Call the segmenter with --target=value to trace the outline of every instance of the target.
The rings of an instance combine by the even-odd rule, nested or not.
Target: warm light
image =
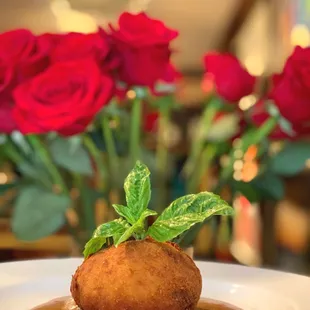
[[[245,161],[251,161],[255,159],[257,155],[258,149],[256,145],[251,145],[246,152],[244,156]]]
[[[249,72],[251,74],[255,76],[260,76],[264,73],[265,69],[265,65],[263,59],[257,56],[249,55],[245,60],[245,66]]]
[[[269,152],[271,155],[275,155],[280,152],[283,148],[283,143],[279,141],[275,141],[271,143],[269,148]]]
[[[233,168],[234,166],[234,170],[241,170],[242,169],[244,164],[242,160],[236,160],[234,163]]]
[[[133,90],[128,90],[126,94],[128,99],[132,99],[131,100],[136,98],[136,92]]]
[[[242,178],[242,172],[240,171],[235,171],[233,175],[233,177],[236,181],[240,181]]]
[[[109,123],[109,127],[113,129],[117,128],[119,125],[119,121],[115,119],[111,120]]]
[[[245,97],[244,97],[239,101],[239,105],[240,109],[244,111],[249,109],[250,108],[256,103],[257,99],[255,95],[250,95]]]
[[[6,173],[2,172],[0,174],[0,184],[4,184],[8,182],[8,175]]]
[[[310,169],[310,159],[307,159],[305,163],[306,168],[309,169]]]
[[[242,140],[240,138],[236,138],[236,140],[235,138],[232,144],[234,148],[240,148],[242,143]]]
[[[148,8],[148,6],[151,1],[152,0],[130,0],[128,7],[129,5],[128,11],[132,13],[138,13],[144,11]]]
[[[237,158],[242,158],[243,156],[243,151],[239,149],[238,149],[234,151],[234,157]]]
[[[55,183],[52,187],[52,191],[56,194],[61,194],[62,193],[62,189],[60,185],[56,184]]]
[[[58,27],[61,32],[73,32],[88,33],[95,32],[98,27],[95,19],[88,14],[77,11],[72,9],[69,2],[66,0],[55,0],[50,3],[51,10],[56,18],[56,22]]]
[[[67,221],[69,222],[70,226],[77,227],[79,223],[79,218],[75,210],[71,207],[67,209],[66,214]]]
[[[70,192],[70,197],[74,200],[78,199],[80,195],[80,193],[78,189],[76,188],[72,188]]]
[[[245,162],[244,165],[242,175],[242,180],[245,182],[249,182],[251,181],[257,176],[258,172],[258,164],[255,162]]]
[[[297,46],[298,45],[304,47],[306,47],[310,45],[310,35],[308,27],[305,25],[299,24],[301,25],[295,25],[292,30],[291,33],[291,42],[293,46]]]
[[[163,144],[168,148],[172,148],[176,146],[181,142],[182,138],[182,134],[180,128],[175,124],[169,122],[164,129],[161,136]]]
[[[214,84],[213,75],[209,73],[206,73],[204,76],[203,81],[202,79],[201,87],[204,92],[207,93],[207,94],[212,92],[214,88]]]

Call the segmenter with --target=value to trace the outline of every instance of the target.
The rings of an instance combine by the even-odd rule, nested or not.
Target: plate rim
[[[260,289],[266,289],[282,295],[288,296],[298,302],[300,309],[304,309],[305,305],[310,305],[310,295],[307,290],[310,286],[310,277],[303,275],[264,268],[251,267],[235,264],[194,260],[198,268],[199,268],[203,278],[203,283],[207,283],[207,281],[219,280],[243,287],[251,284],[251,287],[256,287]],[[0,279],[4,279],[5,284],[0,282],[0,290],[24,284],[31,280],[38,280],[50,277],[66,277],[71,276],[84,259],[75,256],[74,258],[64,258],[29,260],[16,261],[0,263]],[[55,267],[46,269],[49,266]],[[253,279],[255,280],[252,284]]]

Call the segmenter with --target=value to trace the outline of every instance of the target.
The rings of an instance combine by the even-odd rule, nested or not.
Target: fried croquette
[[[195,309],[201,293],[202,283],[200,272],[191,258],[176,246],[170,243],[160,243],[150,239],[138,241],[130,241],[120,244],[117,248],[113,246],[99,252],[85,260],[73,276],[71,284],[71,293],[78,306],[84,310],[190,310]]]

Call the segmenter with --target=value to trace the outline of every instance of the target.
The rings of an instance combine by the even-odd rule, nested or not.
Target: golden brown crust
[[[71,288],[72,295],[78,305],[84,310],[190,310],[195,309],[201,293],[202,283],[200,272],[190,257],[173,244],[167,243],[159,243],[150,239],[140,241],[129,241],[122,244],[117,248],[113,246],[90,257],[78,268],[72,279]]]

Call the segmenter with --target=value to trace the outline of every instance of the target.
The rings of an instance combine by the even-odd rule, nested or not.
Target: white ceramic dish
[[[203,278],[203,288],[202,297],[212,298],[231,303],[245,310],[310,310],[310,278],[297,275],[262,269],[250,268],[234,265],[200,262],[196,262],[201,271]],[[35,306],[48,301],[54,298],[69,295],[69,288],[71,277],[77,266],[81,263],[82,259],[58,259],[56,260],[38,260],[0,264],[0,309],[11,310],[28,310]]]

